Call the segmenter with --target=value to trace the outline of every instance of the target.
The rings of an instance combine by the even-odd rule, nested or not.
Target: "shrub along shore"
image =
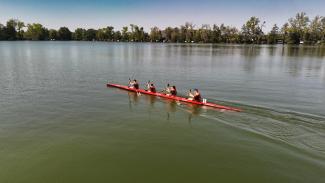
[[[99,41],[122,42],[156,42],[179,43],[226,43],[249,44],[308,44],[312,45],[317,44],[325,44],[325,17],[317,16],[311,19],[303,12],[297,13],[295,17],[289,19],[280,29],[276,23],[268,33],[262,31],[265,26],[265,21],[261,21],[258,17],[252,17],[239,29],[235,27],[223,24],[219,25],[212,25],[205,24],[199,27],[191,23],[187,23],[179,27],[168,27],[163,30],[157,27],[151,28],[150,32],[145,32],[143,27],[132,24],[124,27],[120,30],[115,31],[113,26],[97,29],[88,29],[78,28],[72,32],[66,27],[62,27],[57,30],[53,29],[49,29],[38,23],[27,24],[16,19],[11,19],[7,21],[6,25],[0,24],[0,40],[52,40],[62,40],[67,41],[71,40],[82,41]]]

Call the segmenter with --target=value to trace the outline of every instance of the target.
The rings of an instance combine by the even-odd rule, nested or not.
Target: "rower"
[[[156,89],[153,83],[148,82],[148,83],[147,87],[149,92],[155,93],[156,91]]]
[[[156,87],[152,84],[154,83],[150,83],[149,87],[148,88],[149,91],[153,93],[156,93]]]
[[[173,85],[170,89],[170,93],[171,95],[176,96],[177,94],[177,90],[175,85]]]
[[[168,83],[166,90],[167,91],[167,95],[177,96],[175,95],[177,95],[177,91],[176,86],[170,86]]]
[[[134,79],[134,80],[129,82],[129,86],[130,88],[139,89],[139,85],[136,79]]]
[[[191,100],[201,102],[201,95],[199,91],[197,90],[199,89],[194,89],[194,90],[193,94],[190,89],[189,96],[189,98],[187,99]]]

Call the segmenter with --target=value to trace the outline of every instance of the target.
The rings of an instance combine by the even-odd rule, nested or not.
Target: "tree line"
[[[252,17],[244,23],[241,29],[223,24],[219,25],[213,25],[205,24],[199,27],[191,23],[186,23],[178,27],[169,27],[162,29],[155,27],[151,28],[149,33],[144,31],[144,28],[133,24],[124,27],[120,30],[115,31],[113,26],[97,29],[88,29],[78,28],[73,32],[66,27],[62,27],[57,30],[53,29],[48,29],[39,23],[27,24],[16,19],[12,19],[6,22],[6,26],[0,23],[0,40],[62,40],[91,41],[132,42],[157,42],[180,43],[232,43],[255,44],[275,44],[279,43],[288,44],[325,44],[325,17],[317,16],[311,19],[303,12],[297,13],[295,17],[291,18],[280,28],[277,24],[273,25],[272,29],[267,33],[262,30],[265,26],[265,21],[261,21],[258,17]]]

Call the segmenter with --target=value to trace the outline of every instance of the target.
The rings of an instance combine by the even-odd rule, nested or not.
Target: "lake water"
[[[294,182],[325,182],[325,48],[315,47],[261,46],[239,45],[118,43],[84,42],[0,42],[0,183],[29,183],[113,182],[178,182]],[[107,82],[126,84],[129,77],[138,79],[142,86],[149,80],[154,81],[159,89],[168,83],[174,84],[178,87],[179,93],[185,95],[188,89],[199,88],[202,94],[208,101],[241,108],[244,112],[238,113],[197,107],[143,95],[139,96],[122,90],[106,87]]]

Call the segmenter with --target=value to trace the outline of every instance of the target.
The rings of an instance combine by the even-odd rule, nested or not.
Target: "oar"
[[[131,79],[129,77],[129,81],[128,85],[130,88]]]
[[[134,71],[131,78],[134,79],[135,75],[135,73]]]
[[[149,90],[150,79],[149,81],[148,79],[148,83],[147,81],[146,86],[147,90]]]
[[[190,89],[188,95],[190,97],[191,97],[190,94],[192,94],[192,89]]]

